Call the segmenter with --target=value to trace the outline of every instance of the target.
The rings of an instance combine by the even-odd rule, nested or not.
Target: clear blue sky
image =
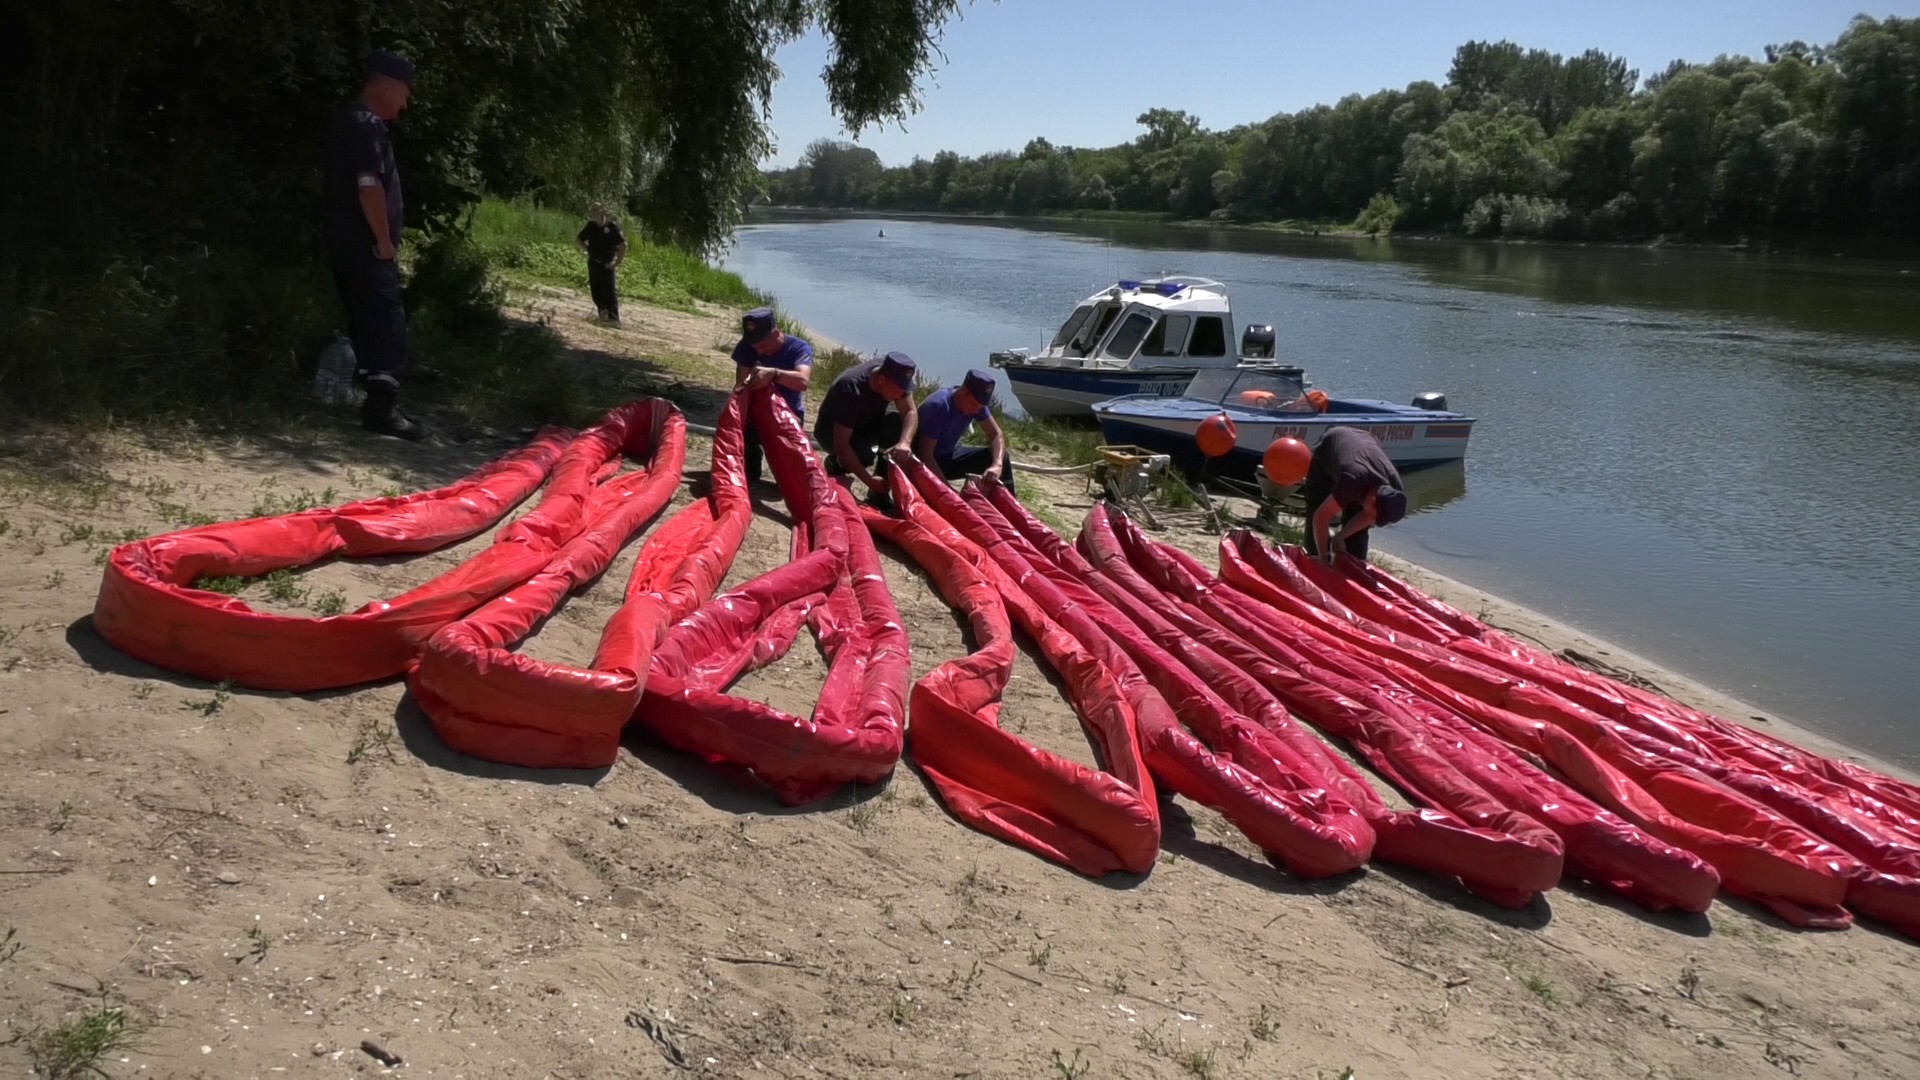
[[[1508,40],[1569,55],[1594,47],[1625,58],[1646,77],[1678,58],[1702,62],[1723,53],[1759,56],[1765,45],[1799,39],[1822,45],[1838,37],[1854,14],[1920,16],[1920,0],[1320,0],[976,0],[948,27],[943,44],[947,59],[922,86],[923,109],[900,127],[870,128],[858,138],[891,166],[947,148],[971,155],[999,149],[1018,150],[1034,135],[1059,145],[1104,146],[1130,140],[1140,132],[1133,118],[1152,106],[1185,109],[1216,130],[1421,79],[1443,82],[1455,47],[1471,39]],[[826,41],[815,34],[782,48],[771,119],[778,147],[770,165],[791,165],[814,138],[847,136],[829,110],[819,73],[827,61]]]

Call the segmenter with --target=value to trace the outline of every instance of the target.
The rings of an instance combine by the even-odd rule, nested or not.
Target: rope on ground
[[[1029,473],[1040,475],[1070,475],[1092,469],[1096,463],[1086,463],[1078,465],[1064,466],[1049,466],[1034,464],[1022,461],[1014,460],[1012,464],[1016,472]]]

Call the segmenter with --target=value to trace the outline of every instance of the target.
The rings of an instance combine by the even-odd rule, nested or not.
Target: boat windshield
[[[1050,347],[1056,349],[1063,347],[1081,329],[1093,312],[1093,304],[1080,305],[1069,317],[1052,340]]]
[[[1072,333],[1062,351],[1064,355],[1071,357],[1085,357],[1094,346],[1106,335],[1121,307],[1118,303],[1104,303],[1097,306],[1097,318],[1088,318],[1076,316],[1068,321],[1077,321],[1078,329]]]
[[[1241,408],[1266,409],[1285,412],[1316,412],[1315,406],[1305,398],[1305,385],[1300,375],[1241,367],[1232,369],[1203,370],[1196,374],[1187,391],[1187,397],[1219,402]]]

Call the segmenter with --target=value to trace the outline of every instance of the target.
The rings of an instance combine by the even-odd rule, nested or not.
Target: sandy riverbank
[[[31,1046],[62,1025],[120,1007],[138,1036],[101,1063],[109,1077],[357,1076],[387,1072],[357,1048],[367,1038],[406,1058],[398,1074],[456,1077],[1247,1077],[1909,1077],[1920,1071],[1920,948],[1865,923],[1845,933],[1799,933],[1737,900],[1699,916],[1652,915],[1571,882],[1522,913],[1493,910],[1452,884],[1386,866],[1315,884],[1289,878],[1212,811],[1168,802],[1162,862],[1145,879],[1090,882],[956,824],[910,767],[883,786],[794,813],[732,776],[639,742],[605,773],[552,773],[495,767],[446,752],[396,683],[305,696],[223,690],[128,661],[97,639],[88,621],[101,551],[201,514],[222,518],[440,484],[501,449],[498,445],[409,447],[342,426],[338,432],[262,441],[47,432],[12,439],[0,464],[0,845],[0,930],[18,950],[0,946],[0,1068],[22,1072]],[[580,297],[543,292],[526,314],[550,318],[583,358],[632,364],[634,392],[670,393],[701,422],[718,409],[737,312],[687,314],[629,305],[622,330],[593,326]],[[277,593],[255,585],[248,602],[298,612],[392,595],[468,557],[483,540],[417,559],[317,566]],[[1617,650],[1461,586],[1409,571],[1454,603],[1558,648],[1568,643],[1649,677],[1682,699],[1744,718],[1746,709]],[[1091,761],[1078,721],[1044,670],[1023,652],[1005,701],[1004,724],[1047,749]],[[912,641],[915,677],[968,648],[963,626],[916,571],[884,549],[886,572]],[[632,566],[633,546],[604,578],[570,600],[528,647],[540,657],[586,660]],[[806,644],[741,683],[740,692],[804,713],[825,674]],[[745,580],[786,559],[786,518],[775,505],[758,515],[729,582]],[[1080,480],[1037,476],[1022,488],[1058,521],[1076,522],[1089,503]],[[1211,560],[1212,537],[1192,528],[1164,534]]]

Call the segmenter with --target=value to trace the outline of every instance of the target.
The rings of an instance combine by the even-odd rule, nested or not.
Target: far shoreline
[[[1822,260],[1846,260],[1920,266],[1920,247],[1864,245],[1857,239],[1827,243],[1805,242],[1777,245],[1752,242],[1725,242],[1657,237],[1613,241],[1518,237],[1482,237],[1431,231],[1372,234],[1334,223],[1318,229],[1276,222],[1176,218],[1151,212],[1115,211],[1075,211],[1035,214],[936,211],[759,204],[747,208],[747,225],[756,214],[776,214],[825,219],[871,219],[940,221],[953,223],[1097,224],[1129,225],[1206,232],[1229,232],[1317,240],[1363,241],[1484,247],[1532,247],[1574,250],[1669,251],[1737,256],[1773,256]]]

